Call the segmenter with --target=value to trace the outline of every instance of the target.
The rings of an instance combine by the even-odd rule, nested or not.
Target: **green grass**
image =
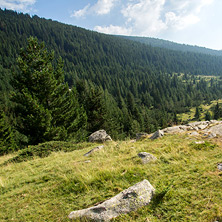
[[[32,160],[18,163],[9,163],[0,167],[0,190],[1,194],[0,203],[0,221],[69,221],[67,216],[71,211],[86,208],[113,196],[132,185],[147,178],[155,188],[157,193],[149,205],[127,215],[122,215],[112,221],[190,221],[210,222],[222,217],[222,172],[217,171],[217,163],[222,161],[222,144],[218,141],[207,141],[200,147],[195,146],[193,140],[188,138],[184,135],[170,135],[154,141],[146,140],[133,143],[129,141],[114,142],[106,143],[104,149],[94,153],[88,157],[82,156],[97,144],[83,144],[78,146],[82,149],[69,152],[60,151],[54,152],[43,158],[34,155]],[[156,156],[158,160],[144,166],[136,155],[143,151],[148,152]],[[0,157],[0,163],[4,163],[18,154],[12,154]],[[92,162],[84,162],[89,159]]]
[[[206,114],[208,110],[212,116],[213,114],[212,109],[217,103],[217,101],[220,105],[222,104],[222,100],[214,100],[213,102],[212,100],[210,104],[203,104],[199,106],[200,108],[200,114],[201,112],[200,120],[205,120],[205,114]],[[178,114],[178,119],[179,119],[183,122],[192,121],[196,121],[195,119],[195,115],[196,107],[192,107],[189,111],[189,112]]]

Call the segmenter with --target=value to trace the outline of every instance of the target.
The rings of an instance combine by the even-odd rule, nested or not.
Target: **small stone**
[[[204,141],[196,141],[193,143],[198,144],[204,144],[206,142]]]
[[[143,164],[146,164],[152,161],[158,160],[157,159],[157,158],[151,154],[146,152],[141,152],[137,155],[141,158]]]
[[[196,132],[192,132],[188,135],[193,136],[199,136],[199,133],[195,131]]]
[[[102,145],[100,146],[98,146],[92,149],[88,152],[84,154],[84,156],[88,156],[92,154],[92,153],[102,149],[103,148],[105,147]]]
[[[221,171],[222,171],[222,163],[218,163],[217,166],[218,170]]]

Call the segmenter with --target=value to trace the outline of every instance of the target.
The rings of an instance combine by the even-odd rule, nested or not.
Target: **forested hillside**
[[[31,17],[27,14],[21,14],[7,10],[0,10],[0,70],[1,110],[4,111],[0,120],[3,140],[6,134],[9,142],[13,134],[21,141],[21,127],[25,127],[22,118],[31,127],[24,113],[18,119],[15,107],[19,99],[10,95],[16,92],[27,96],[27,100],[24,104],[29,103],[30,119],[36,113],[44,124],[43,128],[48,132],[36,141],[33,139],[34,135],[26,135],[23,128],[22,139],[25,144],[34,144],[52,139],[61,140],[63,134],[65,140],[77,132],[83,132],[81,139],[98,129],[104,128],[115,138],[124,138],[128,136],[134,136],[136,132],[142,131],[151,132],[160,127],[164,127],[178,122],[176,114],[187,110],[193,105],[197,106],[204,102],[208,102],[222,96],[222,82],[220,77],[222,73],[222,57],[213,56],[188,52],[182,52],[153,47],[121,38],[98,33],[35,16]],[[50,108],[52,99],[58,94],[59,90],[62,90],[61,100],[67,102],[70,98],[76,110],[72,110],[73,114],[70,118],[74,120],[76,118],[81,121],[74,124],[70,131],[65,128],[69,125],[62,125],[62,120],[69,121],[59,112],[60,117],[55,116],[54,109],[59,109],[58,104],[64,104],[60,101]],[[47,104],[42,98],[40,85],[38,90],[33,81],[33,88],[28,86],[28,80],[33,80],[30,69],[41,77],[43,63],[50,81],[43,80],[46,89],[51,81],[58,89],[55,93],[51,90]],[[37,37],[40,42],[44,41],[49,54],[36,54],[36,48],[32,45],[27,46],[27,38],[31,36]],[[65,79],[73,95],[67,94],[67,86],[62,87],[63,81],[63,73],[60,69],[64,69]],[[17,83],[22,79],[27,78],[25,69],[29,70],[30,77],[22,87]],[[46,116],[41,116],[46,112],[52,119],[53,115],[57,119],[55,123],[49,123]],[[40,55],[41,66],[35,63],[35,55]],[[32,108],[36,105],[41,100],[40,107],[33,112]],[[64,68],[62,68],[62,62],[55,62],[60,56],[64,62]],[[29,43],[33,41],[38,49],[37,40],[29,39]],[[219,76],[210,78],[200,77],[205,75],[212,76]],[[51,53],[52,49],[55,53],[55,59]],[[23,87],[28,88],[25,93]],[[35,124],[39,125],[39,122],[35,120]],[[5,128],[6,124],[12,128]],[[21,61],[28,63],[22,65]],[[31,64],[27,58],[31,58]],[[45,50],[43,45],[41,50]],[[51,67],[49,72],[47,67]]]
[[[216,50],[210,49],[203,47],[196,46],[184,44],[181,44],[166,40],[148,37],[127,36],[118,36],[125,39],[127,39],[132,40],[138,42],[143,43],[147,45],[169,49],[176,50],[176,51],[191,52],[207,54],[211,55],[222,56],[222,50]]]

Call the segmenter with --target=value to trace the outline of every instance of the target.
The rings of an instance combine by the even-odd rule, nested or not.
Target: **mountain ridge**
[[[211,55],[222,56],[222,50],[218,50],[212,49],[209,48],[196,45],[192,45],[183,43],[178,43],[168,40],[161,39],[157,38],[148,37],[132,36],[116,35],[122,38],[127,39],[138,42],[156,47],[171,49],[173,50],[187,52],[191,52],[207,54]]]

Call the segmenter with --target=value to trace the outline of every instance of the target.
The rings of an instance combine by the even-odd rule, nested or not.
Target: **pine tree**
[[[214,114],[213,115],[215,120],[219,119],[221,116],[221,110],[219,106],[219,105],[218,101],[214,109]]]
[[[210,121],[212,118],[212,117],[209,111],[207,111],[205,115],[205,119],[206,121]]]
[[[96,86],[92,83],[88,83],[87,81],[78,81],[77,84],[77,92],[78,90],[80,104],[83,105],[83,106],[86,111],[87,117],[87,130],[90,134],[98,130],[103,128],[106,116],[106,109],[103,97],[104,93],[102,89],[102,88]]]
[[[196,120],[200,120],[200,111],[199,107],[196,107],[195,116],[194,116]]]
[[[16,92],[12,96],[12,101],[16,102],[15,111],[17,119],[17,130],[28,138],[28,144],[35,144],[46,141],[53,140],[66,140],[74,133],[78,131],[80,127],[84,126],[86,121],[86,116],[84,110],[80,108],[76,96],[76,90],[69,90],[68,85],[64,81],[63,64],[60,58],[55,69],[53,65],[54,59],[54,52],[48,52],[43,42],[39,44],[37,38],[30,37],[28,40],[28,46],[24,49],[22,49],[19,57],[18,58],[18,62],[19,72],[15,73],[12,84]]]
[[[0,155],[6,154],[10,152],[15,150],[17,148],[16,145],[14,138],[14,135],[10,125],[9,125],[7,121],[6,116],[2,110],[0,113]]]

